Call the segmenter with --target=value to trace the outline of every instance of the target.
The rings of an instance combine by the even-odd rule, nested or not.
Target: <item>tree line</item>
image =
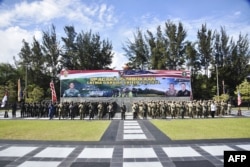
[[[188,34],[181,22],[175,23],[168,20],[163,27],[158,26],[155,31],[146,30],[145,32],[138,28],[134,34],[133,39],[128,40],[124,43],[122,48],[128,58],[129,62],[123,62],[123,64],[128,63],[130,68],[179,70],[184,69],[190,70],[192,74],[191,80],[193,89],[193,95],[194,99],[209,99],[216,95],[217,88],[216,84],[217,80],[216,72],[218,72],[219,86],[219,94],[227,94],[234,97],[236,87],[243,82],[249,72],[249,58],[250,56],[248,35],[239,34],[238,39],[234,39],[228,35],[224,26],[219,30],[208,29],[206,24],[202,24],[200,29],[197,32],[197,38],[193,41],[187,40]],[[22,40],[22,47],[18,55],[13,57],[14,61],[14,65],[4,63],[0,64],[0,85],[1,95],[8,88],[10,101],[15,101],[17,98],[17,81],[20,77],[23,89],[27,85],[26,89],[28,96],[26,100],[31,101],[38,101],[45,98],[50,99],[51,95],[49,85],[50,81],[53,80],[55,84],[56,92],[59,93],[60,85],[58,74],[62,69],[77,70],[84,70],[111,69],[112,59],[114,55],[112,43],[109,39],[101,39],[100,33],[93,33],[91,30],[86,32],[76,32],[74,26],[64,26],[65,35],[59,39],[56,33],[56,29],[53,24],[50,28],[42,32],[42,40],[38,41],[34,36],[32,43]]]
[[[165,22],[164,27],[158,26],[154,32],[148,30],[144,32],[138,28],[135,33],[132,40],[127,40],[123,48],[129,60],[129,66],[133,68],[162,69],[177,70],[186,69],[191,71],[192,75],[191,82],[192,80],[193,94],[195,99],[210,99],[217,95],[217,73],[218,75],[219,94],[227,94],[230,96],[234,96],[237,85],[238,85],[244,81],[249,73],[249,61],[250,55],[248,35],[239,34],[237,40],[227,34],[225,27],[221,27],[219,31],[210,29],[207,28],[206,24],[202,24],[200,29],[197,32],[197,38],[193,41],[187,40],[187,32],[181,22],[177,24],[170,21]]]

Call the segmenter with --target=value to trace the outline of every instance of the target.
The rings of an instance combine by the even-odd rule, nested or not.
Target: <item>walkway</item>
[[[114,119],[99,142],[58,142],[36,141],[18,141],[0,140],[0,166],[13,167],[69,167],[86,167],[84,166],[98,167],[168,167],[223,167],[223,158],[224,150],[246,150],[250,151],[250,139],[207,140],[185,141],[173,141],[166,136],[156,128],[147,120],[123,120]]]

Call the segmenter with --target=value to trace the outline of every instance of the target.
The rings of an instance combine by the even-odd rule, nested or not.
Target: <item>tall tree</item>
[[[135,35],[134,33],[134,40],[133,42],[129,40],[127,41],[127,45],[123,46],[123,49],[126,53],[126,55],[128,58],[132,67],[134,68],[138,68],[142,69],[146,66],[148,66],[149,62],[149,49],[145,39],[144,39],[142,31],[139,29],[138,28]]]
[[[18,55],[20,59],[21,60],[16,60],[16,62],[14,62],[18,65],[16,66],[25,66],[30,62],[31,62],[32,51],[29,43],[24,40],[22,41],[23,45]]]
[[[166,43],[167,43],[165,38],[163,34],[160,26],[157,27],[156,37],[154,37],[153,33],[148,30],[147,29],[147,34],[146,39],[150,49],[150,67],[153,69],[166,69],[166,61],[167,47]]]
[[[242,82],[246,77],[249,73],[249,61],[250,57],[249,46],[249,40],[247,35],[243,36],[241,33],[237,41],[232,43],[231,46],[231,54],[230,56],[231,64],[230,66],[226,66],[224,70],[228,72],[226,73],[228,74],[224,73],[225,75],[230,77],[231,78],[227,80],[228,84],[232,86],[234,88]]]
[[[76,42],[77,32],[76,34],[74,26],[65,26],[64,29],[66,36],[67,37],[62,37],[63,45],[63,52],[62,52],[60,61],[62,68],[63,68],[72,69],[70,70],[76,69],[77,63],[77,49]]]
[[[78,64],[75,68],[84,69],[88,69],[92,70],[101,69],[107,69],[111,65],[113,56],[112,47],[112,43],[108,40],[101,40],[101,38],[99,34],[98,33],[94,34],[93,35],[91,31],[87,32],[81,32],[81,33],[77,35],[76,43],[77,53],[77,60]]]
[[[197,36],[198,42],[198,52],[200,56],[200,61],[203,68],[205,72],[205,76],[206,74],[208,77],[208,71],[209,63],[210,65],[212,59],[213,59],[212,55],[213,47],[212,49],[213,43],[213,37],[212,30],[208,30],[206,26],[206,24],[202,24],[201,30],[198,30]]]
[[[51,28],[46,31],[43,31],[43,36],[42,41],[43,47],[43,51],[45,55],[46,61],[46,65],[48,70],[47,73],[49,73],[52,78],[56,78],[56,77],[60,70],[58,67],[59,67],[59,63],[60,49],[59,40],[58,42],[57,36],[55,30],[55,26],[53,25],[52,24]]]
[[[191,70],[200,71],[201,69],[200,63],[199,60],[199,56],[195,47],[195,45],[198,43],[193,43],[189,41],[186,44],[185,48],[186,62],[187,69]]]
[[[169,21],[165,23],[165,36],[166,34],[168,44],[166,62],[167,60],[167,65],[169,68],[170,69],[176,70],[178,68],[182,68],[182,67],[185,63],[185,40],[187,34],[185,30],[184,29],[183,25],[180,21],[178,25],[177,25],[170,21]]]

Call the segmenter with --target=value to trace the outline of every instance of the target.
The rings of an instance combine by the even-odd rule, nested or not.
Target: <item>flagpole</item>
[[[28,95],[27,89],[28,75],[28,62],[26,65],[26,70],[25,83],[25,97],[24,101],[26,102],[27,98],[27,93]]]

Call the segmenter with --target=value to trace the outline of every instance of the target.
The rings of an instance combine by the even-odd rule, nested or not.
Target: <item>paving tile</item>
[[[123,137],[124,140],[128,140],[137,139],[146,139],[148,138],[144,135],[146,134],[124,134]]]
[[[123,165],[123,167],[163,167],[161,163],[159,162],[124,162]]]
[[[123,133],[144,133],[143,130],[139,129],[128,129],[123,131],[125,132]]]
[[[0,157],[20,157],[24,156],[37,148],[38,147],[18,147],[12,146],[8,148],[1,151],[0,152]]]
[[[164,147],[162,148],[164,152],[169,156],[167,157],[193,157],[202,156],[199,153],[192,148],[190,147]]]
[[[221,146],[201,146],[201,148],[210,154],[214,156],[222,156],[224,155],[224,151],[234,151],[234,149],[228,146],[224,145],[219,145]]]
[[[25,162],[18,166],[19,167],[56,167],[62,162],[58,161],[25,161]]]
[[[124,122],[124,126],[135,126],[135,125],[139,126],[139,123],[137,122]]]
[[[69,167],[110,167],[110,162],[73,162],[71,166]]]
[[[236,146],[248,151],[250,151],[250,145],[236,145]]]
[[[6,166],[12,162],[11,160],[0,160],[0,166],[2,167]]]
[[[64,147],[48,147],[46,148],[34,156],[34,157],[47,158],[65,158],[76,148],[72,147],[70,148]]]
[[[42,167],[46,166],[51,167],[79,167],[83,166],[104,167],[130,167],[134,166],[139,167],[160,167],[164,166],[171,167],[201,167],[223,167],[223,158],[224,150],[250,150],[250,145],[249,140],[244,140],[225,144],[224,140],[216,141],[214,143],[209,141],[187,142],[184,141],[178,142],[173,141],[166,136],[159,133],[149,121],[145,120],[127,120],[123,121],[117,120],[113,120],[109,128],[101,139],[101,142],[86,142],[74,144],[67,142],[58,142],[55,146],[55,142],[34,142],[29,142],[25,141],[21,143],[14,141],[14,145],[1,141],[0,150],[0,166],[17,167]],[[41,118],[46,120],[49,118]],[[150,139],[156,139],[154,141]]]
[[[82,152],[78,155],[78,158],[112,158],[113,154],[114,148],[84,148]]]
[[[201,160],[203,161],[174,161],[174,163],[176,166],[177,167],[215,167],[212,163],[206,160]]]
[[[141,129],[141,127],[139,126],[124,126],[124,129]]]
[[[153,148],[123,148],[123,158],[157,158],[157,156]]]

